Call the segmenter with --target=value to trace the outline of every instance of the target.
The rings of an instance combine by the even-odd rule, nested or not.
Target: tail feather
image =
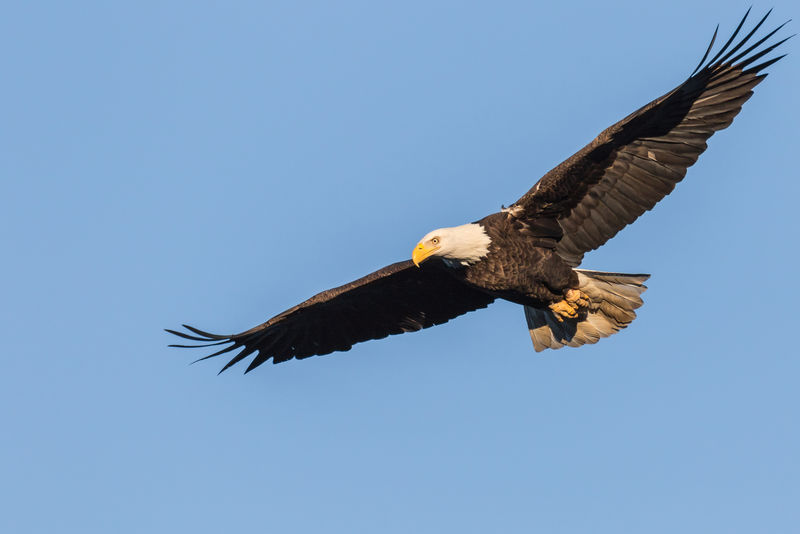
[[[650,276],[645,274],[635,274],[609,273],[576,269],[579,280],[579,289],[589,296],[590,302],[589,310],[577,318],[559,321],[550,309],[543,309],[524,306],[525,314],[534,348],[538,352],[547,348],[558,349],[564,346],[576,347],[586,344],[592,344],[623,329],[636,318],[635,310],[643,304],[641,294],[647,289],[644,283]]]

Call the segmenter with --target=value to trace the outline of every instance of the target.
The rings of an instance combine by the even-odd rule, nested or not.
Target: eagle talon
[[[576,318],[578,315],[577,310],[577,306],[574,306],[566,300],[562,300],[557,302],[556,302],[549,305],[549,309],[553,312],[555,317],[559,322],[563,322],[564,318]]]
[[[564,299],[549,305],[550,310],[554,313],[555,318],[561,323],[565,318],[570,319],[577,318],[581,310],[587,308],[590,303],[589,296],[577,289],[570,289],[565,292]]]
[[[565,294],[565,300],[572,306],[578,308],[583,308],[588,307],[590,303],[590,299],[588,295],[577,289],[568,289]]]

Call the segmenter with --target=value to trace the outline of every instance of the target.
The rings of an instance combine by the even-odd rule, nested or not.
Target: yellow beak
[[[439,250],[440,246],[436,246],[430,247],[426,246],[423,242],[420,242],[414,249],[412,253],[412,260],[417,267],[430,256]]]

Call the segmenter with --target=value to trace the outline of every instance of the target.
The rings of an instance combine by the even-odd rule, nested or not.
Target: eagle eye
[[[433,237],[431,241],[434,245],[438,245],[440,240],[439,239],[438,237]]]

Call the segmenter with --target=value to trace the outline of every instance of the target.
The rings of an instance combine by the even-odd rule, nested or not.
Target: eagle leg
[[[561,323],[565,319],[573,319],[578,317],[579,311],[588,307],[590,302],[588,295],[577,289],[570,289],[565,292],[565,298],[549,305],[549,308],[553,313],[556,319]]]
[[[568,289],[565,293],[565,299],[571,306],[579,308],[584,308],[588,307],[590,303],[590,299],[588,295],[578,289]]]

